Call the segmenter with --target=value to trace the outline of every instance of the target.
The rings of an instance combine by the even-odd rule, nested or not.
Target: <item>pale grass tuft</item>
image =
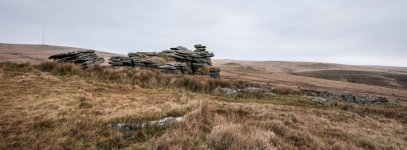
[[[277,149],[271,145],[271,139],[275,136],[274,132],[262,130],[258,128],[246,125],[236,124],[223,124],[215,126],[211,132],[208,136],[208,144],[210,148],[215,150],[232,149],[249,149],[266,150],[270,150]]]
[[[192,107],[193,109],[192,111],[185,115],[185,121],[177,127],[169,132],[165,133],[163,136],[152,139],[151,145],[150,149],[207,149],[207,144],[203,141],[205,141],[205,133],[210,132],[213,124],[214,124],[213,115],[210,114],[209,110],[209,106],[207,98],[202,97],[198,97],[194,99],[195,102]]]

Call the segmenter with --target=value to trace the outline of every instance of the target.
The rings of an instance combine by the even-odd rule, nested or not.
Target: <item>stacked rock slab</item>
[[[109,61],[108,63],[112,65],[113,66],[129,66],[133,65],[131,63],[131,61],[129,57],[117,56],[113,56],[115,57],[112,57],[108,59]]]
[[[162,62],[162,59],[159,57],[158,56],[156,52],[138,52],[134,53],[129,53],[128,55],[132,63],[132,66],[135,67],[145,67],[154,68],[158,68]]]
[[[220,69],[216,67],[212,67],[211,57],[215,54],[206,51],[206,46],[200,45],[202,44],[197,44],[194,51],[182,46],[178,46],[158,53],[154,52],[143,52],[129,53],[128,56],[130,57],[113,57],[109,59],[112,66],[120,66],[143,67],[157,69],[163,72],[170,73],[179,74],[202,75],[208,75],[212,77],[219,77]]]
[[[216,67],[211,67],[209,71],[209,74],[211,77],[218,78],[220,77],[220,68]]]
[[[54,59],[54,61],[57,61],[61,63],[71,63],[78,64],[82,66],[90,67],[99,65],[105,62],[104,58],[103,57],[99,57],[96,55],[94,50],[79,50],[81,51],[77,51],[71,52],[58,54],[50,56],[48,59]]]
[[[206,46],[200,45],[202,44],[198,44],[194,47],[197,48],[193,51],[181,46],[176,47],[172,48],[169,50],[165,50],[161,52],[164,55],[169,56],[175,59],[175,61],[185,63],[190,69],[189,74],[196,75],[210,75],[209,72],[212,65],[211,59],[214,55],[214,54],[207,51],[206,50]]]

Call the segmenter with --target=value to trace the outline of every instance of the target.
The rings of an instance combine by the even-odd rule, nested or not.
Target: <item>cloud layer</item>
[[[46,44],[62,45],[91,48],[125,54],[134,51],[159,51],[173,46],[184,45],[192,48],[193,43],[203,43],[220,58],[250,60],[282,60],[327,62],[366,65],[382,65],[407,66],[407,1],[403,0],[306,0],[259,0],[255,1],[239,0],[159,0],[155,1],[147,0],[71,0],[67,1],[57,0],[0,0],[0,42],[19,43],[42,43],[42,28],[46,29]]]

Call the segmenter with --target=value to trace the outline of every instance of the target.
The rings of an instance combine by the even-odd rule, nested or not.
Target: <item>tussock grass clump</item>
[[[173,127],[170,132],[168,132],[163,135],[152,140],[150,149],[207,149],[206,138],[206,134],[210,132],[214,124],[220,121],[215,119],[213,114],[210,113],[208,101],[205,99],[201,99],[194,106],[192,111],[185,115],[185,121],[177,126]]]
[[[1,63],[0,64],[0,74],[3,74],[4,77],[13,77],[21,75],[28,72],[33,71],[33,66],[28,63],[17,63],[7,62],[3,62]]]
[[[325,145],[321,139],[315,137],[305,130],[302,130],[294,129],[281,120],[273,120],[269,121],[256,121],[249,123],[253,126],[255,126],[263,130],[270,131],[271,131],[276,134],[272,141],[272,145],[280,149],[327,149]]]
[[[352,112],[357,114],[361,116],[365,116],[376,115],[383,116],[387,118],[393,118],[401,121],[402,122],[407,124],[407,109],[405,106],[401,106],[397,105],[392,108],[386,108],[386,106],[378,105],[374,105],[368,106],[364,105],[360,105],[349,103],[333,102],[335,103],[331,103],[331,106],[335,108],[339,108],[339,109]]]
[[[186,117],[189,124],[187,127],[188,128],[197,131],[209,132],[215,121],[214,122],[214,118],[213,114],[210,113],[208,101],[206,100],[202,100],[194,107],[196,108],[195,110],[190,112]]]
[[[208,144],[210,148],[215,150],[234,149],[251,149],[264,150],[268,150],[277,149],[272,146],[270,140],[276,135],[271,131],[265,131],[252,126],[236,124],[224,124],[222,125],[215,126],[211,132],[208,136]]]
[[[71,75],[78,75],[82,73],[83,73],[82,69],[83,68],[77,65],[72,64],[68,64],[52,62],[44,62],[46,63],[42,63],[37,66],[34,67],[38,68],[41,71],[47,72],[58,75],[62,76]]]
[[[275,94],[282,95],[300,95],[304,94],[302,90],[296,88],[281,86],[279,86],[277,87],[272,90]]]
[[[219,87],[241,88],[252,87],[262,87],[259,85],[242,81],[234,81],[222,79],[216,79],[203,76],[194,76],[184,75],[182,76],[162,73],[154,70],[141,68],[116,68],[101,66],[86,68],[74,64],[51,62],[45,62],[38,65],[32,66],[29,64],[1,63],[0,68],[8,72],[15,72],[13,76],[19,75],[26,72],[37,70],[43,72],[47,72],[54,75],[63,76],[78,76],[90,80],[119,84],[124,84],[136,86],[144,88],[181,88],[196,92],[201,92],[208,93]],[[271,90],[274,93],[280,95],[300,95],[304,93],[301,90],[293,88],[281,86],[278,86]],[[253,92],[244,92],[238,97],[247,98],[262,98],[269,97],[268,93],[264,93],[264,91],[258,90]]]

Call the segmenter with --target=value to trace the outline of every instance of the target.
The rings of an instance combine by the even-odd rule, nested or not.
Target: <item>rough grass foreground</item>
[[[321,106],[311,103],[299,95],[280,96],[273,98],[255,98],[235,99],[228,97],[213,96],[204,92],[214,88],[211,84],[235,84],[207,78],[193,77],[165,76],[160,77],[154,72],[137,70],[94,68],[83,69],[72,65],[63,65],[48,63],[37,66],[24,64],[0,63],[0,149],[407,149],[407,128],[406,123],[394,117],[393,108],[377,106],[367,106],[336,104],[329,106]],[[137,133],[129,133],[112,130],[108,127],[108,123],[138,123],[170,116],[180,116],[185,115],[185,122],[178,124],[174,124],[167,128],[146,128]],[[195,85],[188,86],[185,82],[193,84],[204,82],[202,88]],[[404,114],[406,109],[397,109],[397,113]]]

